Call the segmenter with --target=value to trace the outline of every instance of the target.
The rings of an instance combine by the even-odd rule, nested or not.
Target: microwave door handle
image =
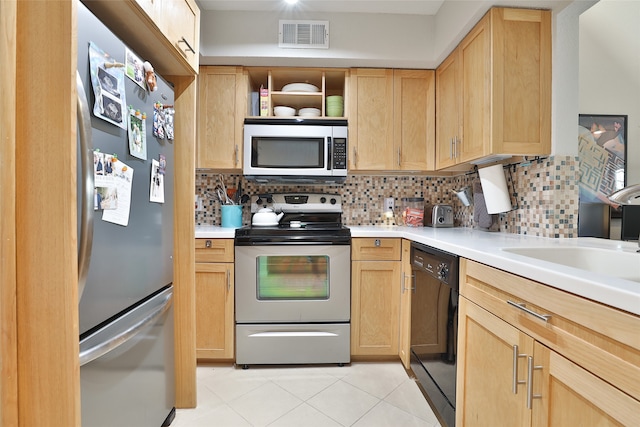
[[[333,167],[333,157],[332,153],[333,149],[332,139],[331,137],[327,137],[327,151],[328,155],[327,162],[327,169],[332,171]]]

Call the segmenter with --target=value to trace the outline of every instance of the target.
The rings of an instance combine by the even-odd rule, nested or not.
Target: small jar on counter
[[[398,216],[395,224],[413,227],[422,227],[424,218],[424,198],[420,197],[409,197],[400,199],[400,207]]]

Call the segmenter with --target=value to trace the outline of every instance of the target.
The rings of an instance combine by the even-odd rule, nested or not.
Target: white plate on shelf
[[[282,87],[282,92],[319,92],[319,88],[311,84],[303,83],[292,83],[286,85]]]

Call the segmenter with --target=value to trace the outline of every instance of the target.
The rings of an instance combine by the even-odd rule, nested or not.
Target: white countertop
[[[226,228],[218,226],[196,226],[195,231],[195,238],[215,239],[216,238],[235,238],[235,228]]]
[[[640,283],[532,258],[504,251],[501,248],[534,247],[585,247],[598,248],[635,253],[638,248],[637,243],[593,238],[568,238],[556,239],[505,233],[493,233],[464,228],[401,227],[397,226],[350,226],[352,237],[395,237],[404,238],[427,245],[549,285],[635,314],[640,315]],[[234,228],[224,228],[213,226],[196,226],[196,238],[234,238]],[[640,265],[640,253],[638,253],[638,262]]]

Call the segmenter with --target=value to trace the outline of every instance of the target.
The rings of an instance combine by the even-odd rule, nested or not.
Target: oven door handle
[[[268,332],[261,332],[248,335],[251,338],[261,338],[284,337],[336,337],[340,336],[336,333],[321,331],[274,331]]]

